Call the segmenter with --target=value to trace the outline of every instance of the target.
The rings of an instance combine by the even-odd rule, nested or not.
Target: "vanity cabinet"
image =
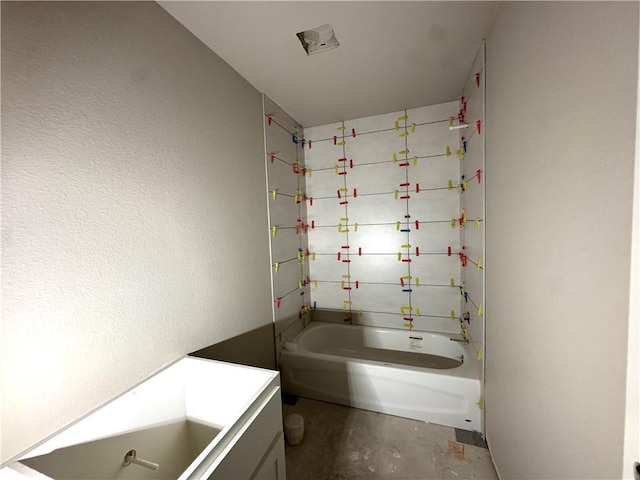
[[[153,480],[247,479],[282,480],[286,479],[279,372],[199,358],[184,357],[59,433],[21,457],[17,462],[0,470],[0,480],[34,478],[43,480],[60,478],[81,480],[87,478]],[[157,470],[134,464],[125,466],[123,460],[126,452],[136,449],[138,458],[160,465]]]

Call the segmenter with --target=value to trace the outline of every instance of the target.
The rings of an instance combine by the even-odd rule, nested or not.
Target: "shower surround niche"
[[[464,355],[483,384],[484,328],[484,84],[484,54],[481,48],[460,98],[454,101],[304,129],[265,96],[265,131],[270,223],[274,312],[278,361],[283,347],[305,328],[310,319],[420,332],[440,333],[458,341],[468,341],[471,355]],[[483,410],[483,395],[473,400]]]

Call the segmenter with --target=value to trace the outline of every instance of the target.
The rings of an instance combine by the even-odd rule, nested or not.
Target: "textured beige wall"
[[[2,262],[3,314],[1,330],[2,454],[3,462],[107,401],[181,355],[271,323],[270,291],[261,95],[154,2],[2,2]]]
[[[487,291],[486,418],[488,441],[501,478],[617,478],[621,477],[629,285],[630,242],[638,52],[638,3],[508,2],[501,5],[487,43],[487,247],[486,270]]]

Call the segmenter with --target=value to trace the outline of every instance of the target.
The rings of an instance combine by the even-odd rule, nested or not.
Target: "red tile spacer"
[[[361,256],[362,254],[362,249],[360,246],[358,249],[358,255]]]
[[[341,259],[341,254],[339,251],[337,255],[337,260],[340,261]]]
[[[404,280],[401,276],[400,281],[400,283],[403,288],[405,285]]]
[[[398,166],[401,167],[408,167],[410,165],[409,162],[402,162],[404,163],[399,163]]]
[[[308,142],[308,148],[311,149],[312,147],[312,142],[310,139]]]
[[[407,187],[411,184],[407,183],[402,183],[398,186],[403,187]]]
[[[348,160],[345,158],[340,158],[339,157],[338,162],[345,162]]]
[[[267,117],[267,121],[269,126],[271,126],[272,122],[272,114],[268,114]]]
[[[333,144],[336,145],[337,143],[337,136],[334,136],[333,139]]]
[[[344,245],[340,248],[347,249],[351,248],[348,246],[350,245]]]
[[[450,256],[451,256],[452,252],[452,248],[453,247],[449,246],[447,251],[447,255]]]
[[[350,287],[343,287],[343,290],[350,290],[353,288],[349,286]]]
[[[355,284],[357,290],[359,287],[359,281],[356,281]]]
[[[348,201],[343,201],[338,204],[343,205],[349,204],[348,203]]]
[[[411,259],[409,258],[405,259],[402,259],[402,262],[407,263],[411,263]]]
[[[479,72],[475,74],[475,79],[477,87],[481,86],[480,85],[480,72]]]
[[[315,227],[315,220],[312,220],[311,223],[311,228],[314,229]]]
[[[481,125],[482,121],[481,120],[477,120],[476,122],[476,126],[477,128],[478,134],[481,134]]]
[[[337,196],[339,200],[341,198],[341,194],[340,190],[337,190]]]
[[[481,176],[482,172],[479,168],[476,172],[476,175],[478,183],[481,183]]]
[[[313,206],[313,197],[309,197],[310,206]]]
[[[416,247],[416,256],[419,256],[420,255],[419,248],[420,247]]]
[[[279,308],[280,308],[281,299],[282,298],[278,297],[276,299],[276,307]]]
[[[356,137],[356,133],[355,129],[352,129],[352,137],[356,138],[354,137]]]
[[[338,175],[347,175],[348,172],[344,171],[340,172],[339,171]]]
[[[410,199],[410,196],[408,195],[403,195],[405,196],[401,196],[398,198],[403,199]]]
[[[412,317],[404,317],[403,319],[406,321],[412,322],[413,321]]]
[[[350,164],[350,168],[353,168],[353,159],[350,159],[349,162]]]
[[[418,183],[416,185],[416,193],[419,193],[420,191],[420,187]]]
[[[353,197],[356,198],[357,196],[357,190],[358,189],[354,188],[353,193]]]
[[[271,152],[270,155],[270,161],[273,165],[275,157],[275,152]]]
[[[352,261],[349,259],[343,259],[342,262],[345,263],[349,263]]]
[[[419,222],[417,219],[415,222],[415,229],[418,230],[419,230]]]

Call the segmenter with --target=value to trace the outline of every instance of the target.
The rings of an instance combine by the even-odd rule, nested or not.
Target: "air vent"
[[[339,45],[332,26],[328,24],[324,24],[309,30],[302,31],[296,34],[308,55],[314,54],[330,50],[338,47]]]

